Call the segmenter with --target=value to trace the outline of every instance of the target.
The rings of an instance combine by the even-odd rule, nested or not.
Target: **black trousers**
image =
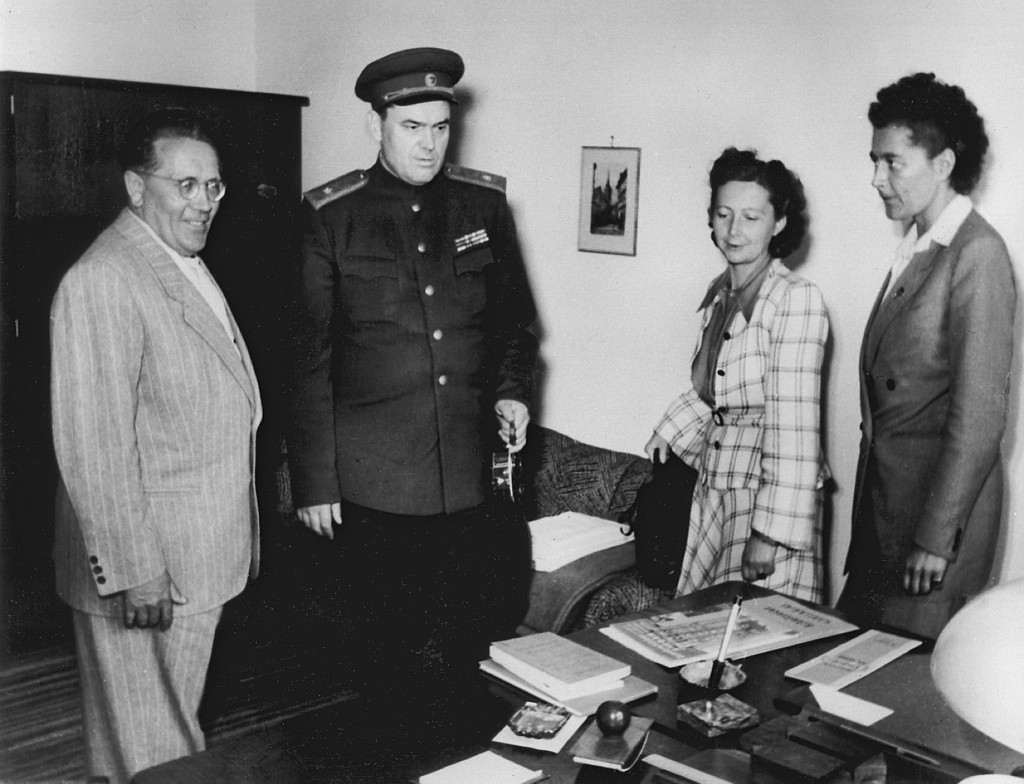
[[[403,699],[406,703],[456,700],[481,685],[477,662],[486,657],[490,642],[512,636],[526,612],[530,561],[529,529],[518,507],[496,501],[451,515],[419,516],[397,515],[342,502],[342,525],[336,529],[331,558],[336,561],[336,610],[344,609],[352,631],[341,666],[350,666],[362,691],[379,700]]]

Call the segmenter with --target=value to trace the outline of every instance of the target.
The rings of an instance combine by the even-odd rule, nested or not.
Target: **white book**
[[[545,702],[563,707],[578,716],[589,716],[595,713],[599,705],[606,700],[613,700],[629,703],[657,693],[657,686],[636,676],[631,675],[624,679],[621,687],[569,700],[560,700],[517,676],[491,659],[487,659],[478,663],[481,671]]]
[[[584,723],[588,717],[574,714],[567,719],[565,725],[553,736],[549,738],[535,738],[518,735],[507,725],[493,738],[492,742],[523,747],[538,751],[556,754],[568,743]]]
[[[491,751],[485,751],[472,757],[460,761],[434,772],[419,777],[420,784],[502,784],[527,784],[541,780],[547,776],[542,770],[532,770],[507,759]]]
[[[617,522],[568,510],[558,515],[537,519],[529,523],[532,543],[533,566],[536,571],[550,572],[587,555],[633,541],[634,535],[625,536],[622,532],[624,527]]]
[[[631,666],[552,632],[540,632],[535,634],[498,641],[491,644],[489,653],[491,658],[520,677],[559,699],[571,699],[622,685],[622,680],[631,673]]]

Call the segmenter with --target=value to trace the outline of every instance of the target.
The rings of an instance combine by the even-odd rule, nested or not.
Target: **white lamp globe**
[[[1024,579],[1018,579],[991,588],[975,597],[951,619],[937,639],[931,661],[931,674],[936,687],[951,707],[960,717],[991,738],[1019,752],[1024,752]]]

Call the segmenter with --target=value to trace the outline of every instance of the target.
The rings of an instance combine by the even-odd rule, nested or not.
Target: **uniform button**
[[[726,341],[727,340],[731,339],[731,333],[727,331],[723,333],[723,337]]]
[[[97,564],[98,562],[98,557],[94,555],[90,556],[89,561],[92,564]]]
[[[431,285],[427,285],[424,290],[424,293],[428,296],[433,296],[435,292],[435,288]]]
[[[422,242],[417,245],[417,249],[420,253],[424,253],[426,249],[426,244]]]
[[[721,369],[717,370],[717,375],[719,376],[723,376],[726,374],[725,373],[724,369]]]
[[[896,387],[896,382],[892,379],[888,379],[886,382],[886,387],[889,391],[893,391]]]
[[[411,207],[412,211],[416,213],[420,212],[421,208],[421,207],[418,203],[414,203]]]
[[[719,450],[721,447],[720,441],[716,440],[713,445],[716,450]]]
[[[443,334],[442,330],[438,329],[432,333],[435,340],[439,341],[443,338]]]
[[[102,585],[106,583],[106,578],[102,576],[100,576],[96,578],[97,583]]]
[[[448,380],[447,376],[443,374],[439,376],[438,381],[439,385],[443,386],[447,384]]]
[[[101,574],[103,571],[102,567],[97,565],[93,567],[93,572],[96,574]]]

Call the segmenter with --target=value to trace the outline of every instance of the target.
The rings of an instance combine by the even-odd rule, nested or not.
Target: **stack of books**
[[[479,665],[483,671],[541,699],[566,708],[575,715],[591,715],[604,700],[632,701],[656,692],[655,686],[632,675],[630,665],[551,632],[542,633],[495,642],[490,647],[490,658]]]

